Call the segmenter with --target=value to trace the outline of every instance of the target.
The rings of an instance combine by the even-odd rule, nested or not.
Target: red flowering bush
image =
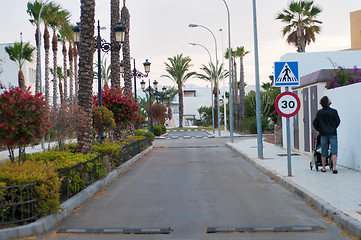
[[[162,104],[157,102],[152,104],[152,113],[153,119],[155,126],[162,125],[164,125],[165,122],[167,117],[167,108]],[[149,117],[148,118],[150,121],[150,113],[149,104],[146,109],[146,111]]]
[[[100,131],[108,131],[114,129],[116,126],[114,118],[113,112],[103,106],[101,107],[98,106],[93,108],[93,127],[97,132]]]
[[[23,89],[16,87],[5,91],[0,96],[0,138],[3,144],[8,147],[10,159],[13,164],[15,160],[14,151],[15,148],[19,148],[19,164],[24,157],[25,145],[33,144],[44,136],[50,127],[49,123],[48,110],[42,93],[38,93],[33,96],[30,91],[30,87],[27,89]]]
[[[102,106],[106,107],[114,114],[114,118],[116,125],[123,125],[134,122],[137,118],[137,112],[139,107],[136,104],[131,94],[126,94],[120,87],[116,88],[112,87],[113,88],[104,88],[102,91]],[[94,105],[97,106],[98,104],[98,96],[94,96]]]

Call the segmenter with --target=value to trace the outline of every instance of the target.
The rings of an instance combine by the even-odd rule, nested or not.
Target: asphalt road
[[[175,140],[156,140],[154,144],[155,148],[135,164],[134,166],[81,207],[49,233],[35,239],[71,240],[94,239],[118,239],[135,240],[142,239],[183,240],[198,239],[211,240],[254,239],[273,239],[282,240],[297,239],[318,239],[323,240],[350,239],[333,223],[322,217],[302,201],[224,146],[225,139],[193,139]],[[216,231],[224,233],[206,233]],[[134,234],[123,234],[127,231]]]

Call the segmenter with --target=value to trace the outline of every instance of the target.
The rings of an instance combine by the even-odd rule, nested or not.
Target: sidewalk
[[[257,139],[235,138],[233,143],[228,142],[227,146],[234,150],[244,157],[245,159],[253,164],[263,172],[273,178],[286,188],[300,197],[324,216],[332,220],[342,228],[361,240],[361,172],[337,165],[338,174],[334,174],[326,167],[327,173],[310,169],[310,156],[300,154],[296,156],[292,156],[291,164],[292,172],[292,176],[288,177],[287,154],[287,150],[272,144],[263,141],[263,159],[258,159],[258,154]]]

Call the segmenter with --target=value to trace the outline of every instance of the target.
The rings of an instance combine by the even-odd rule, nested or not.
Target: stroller
[[[313,168],[314,165],[317,171],[320,166],[322,169],[321,151],[321,138],[319,134],[317,134],[314,139],[313,154],[311,157],[310,166],[311,171]],[[330,170],[331,169],[333,168],[331,158],[331,152],[328,145],[328,155],[326,158],[326,162],[325,166],[329,166]]]

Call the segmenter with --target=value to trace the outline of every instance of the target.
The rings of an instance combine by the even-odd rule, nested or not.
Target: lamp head
[[[194,24],[189,24],[189,27],[198,27],[200,25]]]
[[[124,65],[123,60],[121,61],[119,67],[120,65],[120,73],[124,73]]]
[[[147,74],[150,72],[150,66],[151,64],[148,60],[147,58],[146,61],[143,63],[145,71]]]
[[[145,81],[143,79],[140,83],[141,85],[141,89],[144,90],[145,88]]]
[[[158,87],[158,82],[155,80],[154,79],[153,85],[156,90]]]
[[[80,30],[79,21],[78,23],[77,21],[76,26],[75,25],[72,29],[74,36],[74,41],[77,45],[80,41]]]
[[[119,21],[116,26],[115,25],[114,30],[116,35],[115,37],[117,42],[123,43],[124,42],[125,34],[126,27],[124,27]]]

